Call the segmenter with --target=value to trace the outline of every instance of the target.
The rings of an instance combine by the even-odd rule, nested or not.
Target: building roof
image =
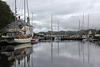
[[[24,20],[19,20],[21,21],[17,20],[16,22],[13,22],[7,25],[7,26],[0,30],[0,32],[12,32],[7,29],[21,29],[25,26],[34,27],[31,25],[26,24],[28,23],[24,23]]]

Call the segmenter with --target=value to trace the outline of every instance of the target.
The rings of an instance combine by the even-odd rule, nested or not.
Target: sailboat
[[[10,32],[6,32],[3,36],[2,34],[2,38],[4,38],[4,42],[12,44],[13,43],[27,43],[31,41],[33,34],[33,27],[34,26],[30,25],[30,21],[29,14],[27,18],[27,24],[26,22],[26,18],[25,13],[26,15],[25,11],[26,13],[25,8],[26,2],[29,2],[27,1],[29,0],[25,1],[27,0],[24,0],[24,26],[21,28],[16,28],[17,25],[16,24],[20,25],[19,26],[21,25],[20,22],[17,21],[20,21],[20,17],[19,15],[19,20],[17,20],[16,16],[17,16],[16,12],[17,14],[16,5],[16,0],[15,1],[15,22],[13,24],[14,28],[6,30]],[[28,4],[27,3],[27,8],[28,8]],[[28,11],[28,15],[29,13],[29,9]],[[5,34],[6,34],[6,35],[5,36]]]
[[[24,0],[24,23],[25,23],[25,26],[22,29],[17,29],[13,31],[15,32],[15,38],[14,38],[14,43],[27,43],[31,41],[33,35],[33,26],[30,25],[30,18],[29,18],[29,15],[28,15],[28,17],[27,17],[27,23],[25,22],[25,19],[26,17],[25,17],[25,3],[26,1]],[[15,15],[16,15],[16,0],[15,0]],[[28,6],[28,3],[27,6]],[[28,2],[28,1],[27,1]],[[28,10],[29,11],[29,10]],[[28,14],[29,14],[29,13]]]

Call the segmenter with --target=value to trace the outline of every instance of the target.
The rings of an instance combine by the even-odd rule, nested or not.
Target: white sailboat
[[[16,36],[15,34],[16,37],[14,39],[14,43],[27,43],[31,41],[33,34],[33,26],[30,25],[30,21],[29,16],[28,14],[27,20],[27,23],[25,23],[25,17],[26,19],[25,14],[26,14],[25,11],[26,13],[25,9],[25,5],[26,1],[24,0],[24,20],[25,26],[23,28],[16,31]],[[16,0],[15,1],[15,13],[16,13]],[[28,4],[26,5],[28,6]],[[29,14],[29,12],[27,13]],[[28,8],[29,7],[27,7],[27,8]],[[28,9],[28,11],[29,11],[29,10]],[[15,15],[16,15],[16,14],[15,14]]]
[[[17,14],[16,5],[16,0],[15,1],[15,17],[14,28],[12,29],[8,29],[9,32],[6,32],[6,36],[5,34],[1,36],[3,37],[1,38],[4,38],[4,42],[11,43],[11,44],[14,43],[27,43],[31,41],[33,34],[33,26],[30,25],[30,22],[29,15],[28,15],[27,20],[27,24],[26,21],[25,17],[26,18],[25,14],[26,14],[25,8],[26,0],[24,0],[24,25],[23,28],[17,28],[15,27],[17,22],[18,21],[16,17],[17,16],[16,12]],[[27,9],[28,7],[28,3],[27,4]],[[29,10],[28,9],[28,13],[29,14]],[[20,22],[20,18],[19,16],[19,20]],[[28,2],[28,0],[26,1]],[[18,23],[20,23],[19,21]]]

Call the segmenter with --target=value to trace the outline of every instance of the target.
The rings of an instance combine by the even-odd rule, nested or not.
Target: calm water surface
[[[37,44],[32,45],[30,44],[26,44],[16,45],[12,46],[14,47],[14,51],[10,52],[12,51],[4,51],[3,48],[7,48],[2,46],[1,50],[0,51],[0,67],[100,67],[100,48],[97,44],[88,42],[76,41],[58,41],[54,42],[41,42]]]

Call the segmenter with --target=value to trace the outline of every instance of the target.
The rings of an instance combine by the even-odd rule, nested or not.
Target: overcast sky
[[[35,28],[34,31],[37,32],[43,31],[47,31],[51,29],[50,27],[51,17],[50,19],[52,13],[53,15],[53,30],[56,31],[57,31],[58,27],[57,28],[58,24],[58,20],[59,22],[59,26],[60,30],[68,31],[69,30],[78,30],[79,21],[80,19],[81,25],[82,27],[82,20],[83,22],[82,17],[84,12],[85,17],[84,15],[84,29],[87,29],[88,19],[88,13],[90,17],[90,25],[89,27],[94,29],[97,28],[95,29],[100,29],[100,7],[99,9],[100,5],[100,0],[28,0],[30,13],[31,23]],[[23,4],[24,6],[23,1],[25,0],[17,0],[17,11],[18,15],[20,15],[23,20]],[[10,5],[10,7],[14,13],[14,0],[2,0],[5,1]],[[32,11],[33,13],[33,18],[34,18],[32,23]]]

